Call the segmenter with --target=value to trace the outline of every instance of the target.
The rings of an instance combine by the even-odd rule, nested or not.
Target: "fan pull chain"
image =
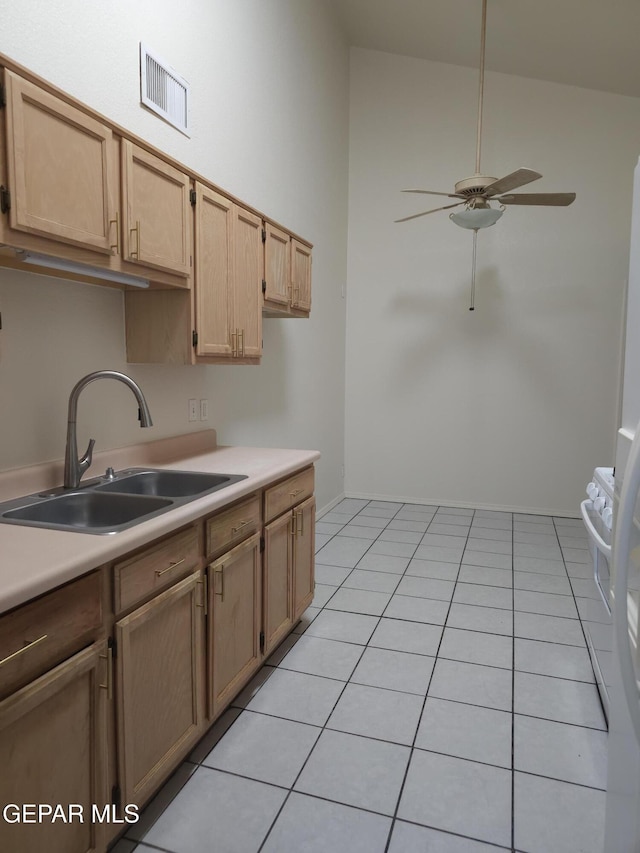
[[[475,288],[476,266],[477,233],[479,229],[473,229],[473,243],[472,266],[471,289],[471,302],[469,310],[474,312],[475,308],[474,306],[475,300]]]

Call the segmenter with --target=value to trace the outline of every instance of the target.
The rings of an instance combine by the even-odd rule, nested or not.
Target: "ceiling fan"
[[[568,206],[575,200],[575,193],[534,193],[512,194],[511,191],[541,178],[541,174],[531,169],[523,167],[499,179],[482,174],[480,165],[481,149],[486,30],[487,0],[482,0],[482,14],[477,125],[475,174],[456,182],[453,194],[419,189],[407,189],[402,192],[437,195],[461,200],[452,204],[404,217],[394,221],[404,222],[443,210],[463,206],[464,210],[449,215],[451,220],[461,227],[473,230],[473,254],[470,310],[474,310],[475,289],[476,243],[478,230],[495,224],[502,215],[506,205]],[[491,207],[491,202],[499,202],[499,207]]]

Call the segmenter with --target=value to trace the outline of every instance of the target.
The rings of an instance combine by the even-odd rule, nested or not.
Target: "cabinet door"
[[[116,623],[117,656],[116,660],[117,706],[117,725],[122,797],[124,803],[143,803],[183,756],[201,732],[204,719],[202,658],[203,638],[203,584],[199,574],[193,574]]]
[[[233,330],[237,335],[237,353],[239,357],[254,358],[262,356],[262,296],[261,287],[263,266],[262,221],[259,217],[240,207],[235,204],[234,239],[234,319]]]
[[[116,245],[116,220],[117,178],[113,137],[110,129],[72,106],[7,70],[5,74],[7,101],[7,137],[8,179],[11,195],[10,224],[12,228],[107,253]]]
[[[273,303],[277,306],[288,307],[290,302],[291,284],[291,260],[290,235],[267,222],[265,222],[265,275],[266,289],[264,295],[265,302]]]
[[[196,189],[195,233],[195,271],[196,327],[198,333],[197,356],[232,356],[231,335],[233,324],[233,225],[234,215],[232,201],[197,182]]]
[[[315,498],[311,497],[293,509],[295,532],[293,543],[293,614],[294,621],[298,619],[312,600],[314,591],[315,544]]]
[[[209,565],[209,584],[210,644],[209,648],[210,678],[210,712],[213,717],[226,705],[248,680],[260,664],[260,620],[261,602],[260,535],[256,534]]]
[[[0,820],[0,850],[29,853],[87,853],[104,849],[104,830],[102,824],[92,822],[92,804],[103,810],[106,798],[106,689],[101,689],[101,679],[106,679],[104,647],[92,646],[76,655],[0,703],[0,804],[61,804],[69,817],[68,804],[81,806],[83,814],[83,823],[78,819],[65,823],[60,817],[53,823],[50,816],[39,822],[23,823],[9,823],[6,819]]]
[[[126,140],[122,140],[123,208],[123,254],[126,260],[189,277],[191,260],[191,207],[189,197],[190,184],[189,177],[154,155]]]
[[[293,524],[294,518],[292,512],[288,512],[264,528],[265,546],[263,562],[263,629],[265,637],[264,652],[266,656],[289,631],[293,624],[292,604],[293,605],[291,566],[292,562],[292,541],[295,531]]]
[[[304,244],[292,238],[291,247],[292,289],[292,294],[291,303],[293,308],[297,308],[301,311],[309,312],[311,305],[311,249]]]

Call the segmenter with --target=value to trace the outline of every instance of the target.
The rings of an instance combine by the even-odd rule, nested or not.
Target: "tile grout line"
[[[258,848],[257,853],[261,853],[271,833],[291,796],[294,791],[295,786],[311,757],[311,756],[323,733],[327,730],[331,731],[331,729],[327,729],[327,724],[336,707],[346,690],[346,689],[350,682],[348,679],[344,684],[344,685],[337,698],[322,727],[321,726],[317,737],[313,745],[295,778],[280,808],[274,818],[267,832]],[[350,674],[349,679],[350,679],[359,663],[368,645],[368,641],[362,648],[362,651]],[[378,621],[369,638],[370,640],[377,627],[382,617],[378,617]],[[320,607],[321,612],[326,606],[326,602],[321,609]],[[398,511],[402,508],[403,504],[400,504]],[[367,504],[362,508],[366,508]],[[347,804],[339,804],[345,806]],[[368,553],[368,548],[365,553]],[[392,518],[397,514],[396,512]]]
[[[461,557],[455,581],[451,599],[448,606],[444,624],[443,623],[441,636],[436,651],[434,663],[429,679],[418,721],[410,749],[409,759],[406,766],[401,786],[398,795],[386,845],[383,853],[388,853],[393,833],[398,816],[398,812],[415,750],[415,745],[424,713],[429,692],[438,661],[438,657],[441,645],[443,641],[446,623],[453,603],[453,599],[462,563],[462,555]],[[469,531],[465,541],[465,548],[469,537]],[[470,523],[469,530],[472,528]],[[474,511],[471,517],[473,519]]]

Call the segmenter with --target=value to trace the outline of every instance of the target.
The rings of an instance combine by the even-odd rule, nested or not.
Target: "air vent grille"
[[[186,135],[188,135],[188,99],[189,87],[186,81],[145,45],[141,42],[140,47],[141,102],[143,104]]]

